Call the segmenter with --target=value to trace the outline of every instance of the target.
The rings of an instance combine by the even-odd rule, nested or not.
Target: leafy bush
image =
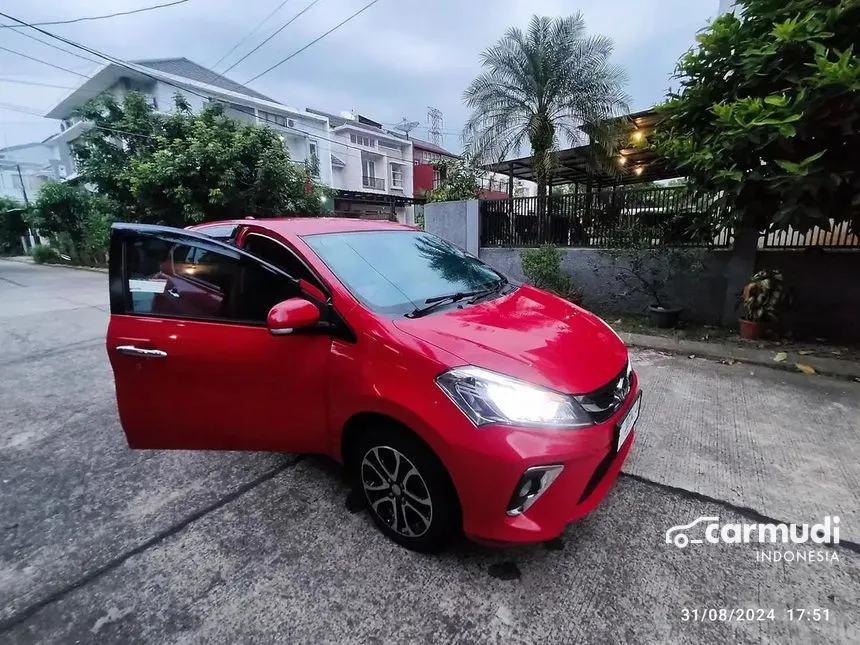
[[[520,254],[522,270],[528,282],[539,288],[551,291],[563,297],[582,296],[579,292],[572,289],[570,277],[561,269],[562,253],[557,247],[548,244],[537,248],[523,249]]]
[[[480,188],[480,178],[481,171],[469,161],[462,159],[451,160],[446,159],[434,163],[434,167],[440,173],[440,183],[434,189],[426,192],[424,196],[428,202],[454,201],[475,199],[479,196]]]
[[[45,245],[38,245],[32,248],[31,254],[35,263],[39,264],[50,263],[57,263],[60,259],[58,252],[52,247]]]
[[[22,252],[21,237],[27,234],[28,228],[23,216],[25,210],[24,204],[8,198],[0,197],[0,255],[7,254],[18,254]]]
[[[745,313],[745,319],[754,322],[764,322],[768,323],[775,322],[781,309],[788,301],[787,292],[784,287],[782,273],[775,270],[764,270],[755,274],[743,290],[743,302]]]
[[[53,240],[59,252],[67,254],[75,264],[100,265],[105,264],[109,237],[110,226],[114,219],[113,214],[115,207],[111,201],[80,186],[68,183],[49,182],[43,186],[29,216],[31,226],[43,234],[49,235]]]
[[[749,222],[761,230],[770,225],[783,230],[789,227],[804,232],[817,225],[829,230],[834,216],[852,220],[855,233],[860,229],[860,180],[856,155],[860,142],[860,60],[856,27],[860,24],[860,3],[856,0],[739,0],[736,12],[723,14],[697,35],[698,47],[684,54],[677,67],[678,92],[672,92],[661,109],[665,119],[659,123],[651,140],[657,152],[682,170],[698,192],[720,194],[716,212],[724,226]]]

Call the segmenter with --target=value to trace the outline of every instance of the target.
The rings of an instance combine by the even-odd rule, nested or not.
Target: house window
[[[391,164],[391,184],[392,188],[403,188],[403,169],[401,165],[395,164]]]
[[[441,176],[440,170],[436,169],[434,169],[433,176],[433,185],[434,189],[439,188],[442,179]]]
[[[260,110],[258,113],[260,120],[270,125],[277,125],[283,127],[287,127],[287,120],[285,116],[264,111]]]
[[[351,134],[350,139],[352,143],[374,148],[376,147],[376,141],[370,137],[355,134]]]
[[[364,177],[373,178],[375,177],[375,165],[373,161],[368,159],[364,159],[362,163]]]

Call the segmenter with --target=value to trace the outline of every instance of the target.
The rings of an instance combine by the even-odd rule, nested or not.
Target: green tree
[[[828,229],[830,220],[852,220],[854,231],[860,230],[860,173],[856,156],[860,147],[860,60],[855,50],[860,14],[860,0],[740,0],[738,14],[724,14],[698,35],[698,47],[682,57],[676,68],[681,87],[660,107],[666,118],[656,129],[651,142],[656,151],[672,160],[686,174],[696,191],[721,194],[713,213],[719,216],[719,224],[806,230],[817,225]]]
[[[440,179],[439,185],[425,193],[425,199],[429,202],[451,201],[475,199],[479,196],[480,184],[479,178],[482,171],[469,162],[463,159],[450,160],[446,159],[434,163],[434,168],[439,171]]]
[[[156,113],[142,95],[132,92],[120,104],[110,95],[101,96],[85,105],[78,115],[93,126],[77,143],[75,150],[82,179],[116,204],[120,219],[177,226],[184,226],[202,221],[242,217],[267,217],[320,214],[321,199],[328,191],[314,182],[309,168],[291,161],[281,138],[274,130],[227,118],[219,104],[211,104],[195,115],[181,94],[175,97],[175,110],[169,114]]]
[[[572,145],[585,139],[583,127],[588,128],[597,149],[614,148],[616,140],[613,134],[619,122],[609,119],[626,109],[627,98],[623,90],[625,76],[622,70],[608,61],[613,47],[611,39],[603,36],[587,36],[581,14],[556,18],[533,16],[527,30],[510,28],[501,40],[482,54],[483,72],[465,89],[464,100],[473,111],[464,128],[467,152],[487,161],[499,161],[528,143],[531,147],[532,160],[539,196],[544,196],[556,159],[555,153],[563,140]],[[602,161],[605,155],[597,154],[593,161]]]
[[[104,263],[110,227],[116,207],[108,199],[74,183],[48,182],[42,186],[38,197],[28,215],[30,225],[44,235],[50,236],[62,252],[67,253],[75,262],[94,263]]]
[[[27,234],[28,228],[24,218],[25,210],[24,204],[10,198],[0,197],[0,255],[21,253],[23,250],[20,237]]]

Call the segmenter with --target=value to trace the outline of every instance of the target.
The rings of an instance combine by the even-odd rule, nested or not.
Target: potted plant
[[[743,289],[742,300],[744,311],[744,317],[739,319],[740,334],[742,338],[754,340],[760,338],[764,330],[776,321],[779,311],[787,300],[787,293],[784,287],[782,274],[777,270],[764,270],[756,273]]]
[[[672,303],[669,284],[680,275],[699,272],[704,265],[697,254],[688,250],[675,248],[653,248],[649,239],[631,234],[627,238],[617,241],[619,247],[607,249],[603,254],[603,260],[592,262],[592,269],[600,276],[605,275],[607,269],[605,259],[609,260],[616,282],[620,282],[624,289],[611,296],[617,300],[626,300],[631,294],[638,293],[645,296],[651,301],[647,308],[650,324],[659,328],[673,328],[678,325],[683,308]]]
[[[540,247],[521,250],[520,257],[523,274],[528,282],[536,287],[552,292],[572,302],[578,306],[582,306],[584,294],[582,289],[572,285],[570,277],[561,268],[562,252],[552,244],[546,244]]]

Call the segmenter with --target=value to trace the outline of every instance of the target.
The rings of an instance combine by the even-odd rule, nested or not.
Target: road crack
[[[262,484],[295,466],[304,458],[300,455],[266,472],[254,479],[240,486],[231,493],[192,513],[135,547],[120,554],[78,579],[58,589],[52,593],[14,613],[9,617],[0,621],[0,634],[7,632],[48,606],[62,599],[70,593],[94,581],[117,568],[131,558],[142,553],[181,531],[194,522],[221,508]]]
[[[757,523],[768,524],[791,524],[791,522],[767,516],[750,507],[739,505],[701,493],[651,480],[642,476],[629,473],[621,472],[621,476],[667,491],[688,499],[721,506]],[[860,555],[860,543],[849,540],[840,539],[839,544],[823,544],[822,546],[834,549],[842,548]]]

